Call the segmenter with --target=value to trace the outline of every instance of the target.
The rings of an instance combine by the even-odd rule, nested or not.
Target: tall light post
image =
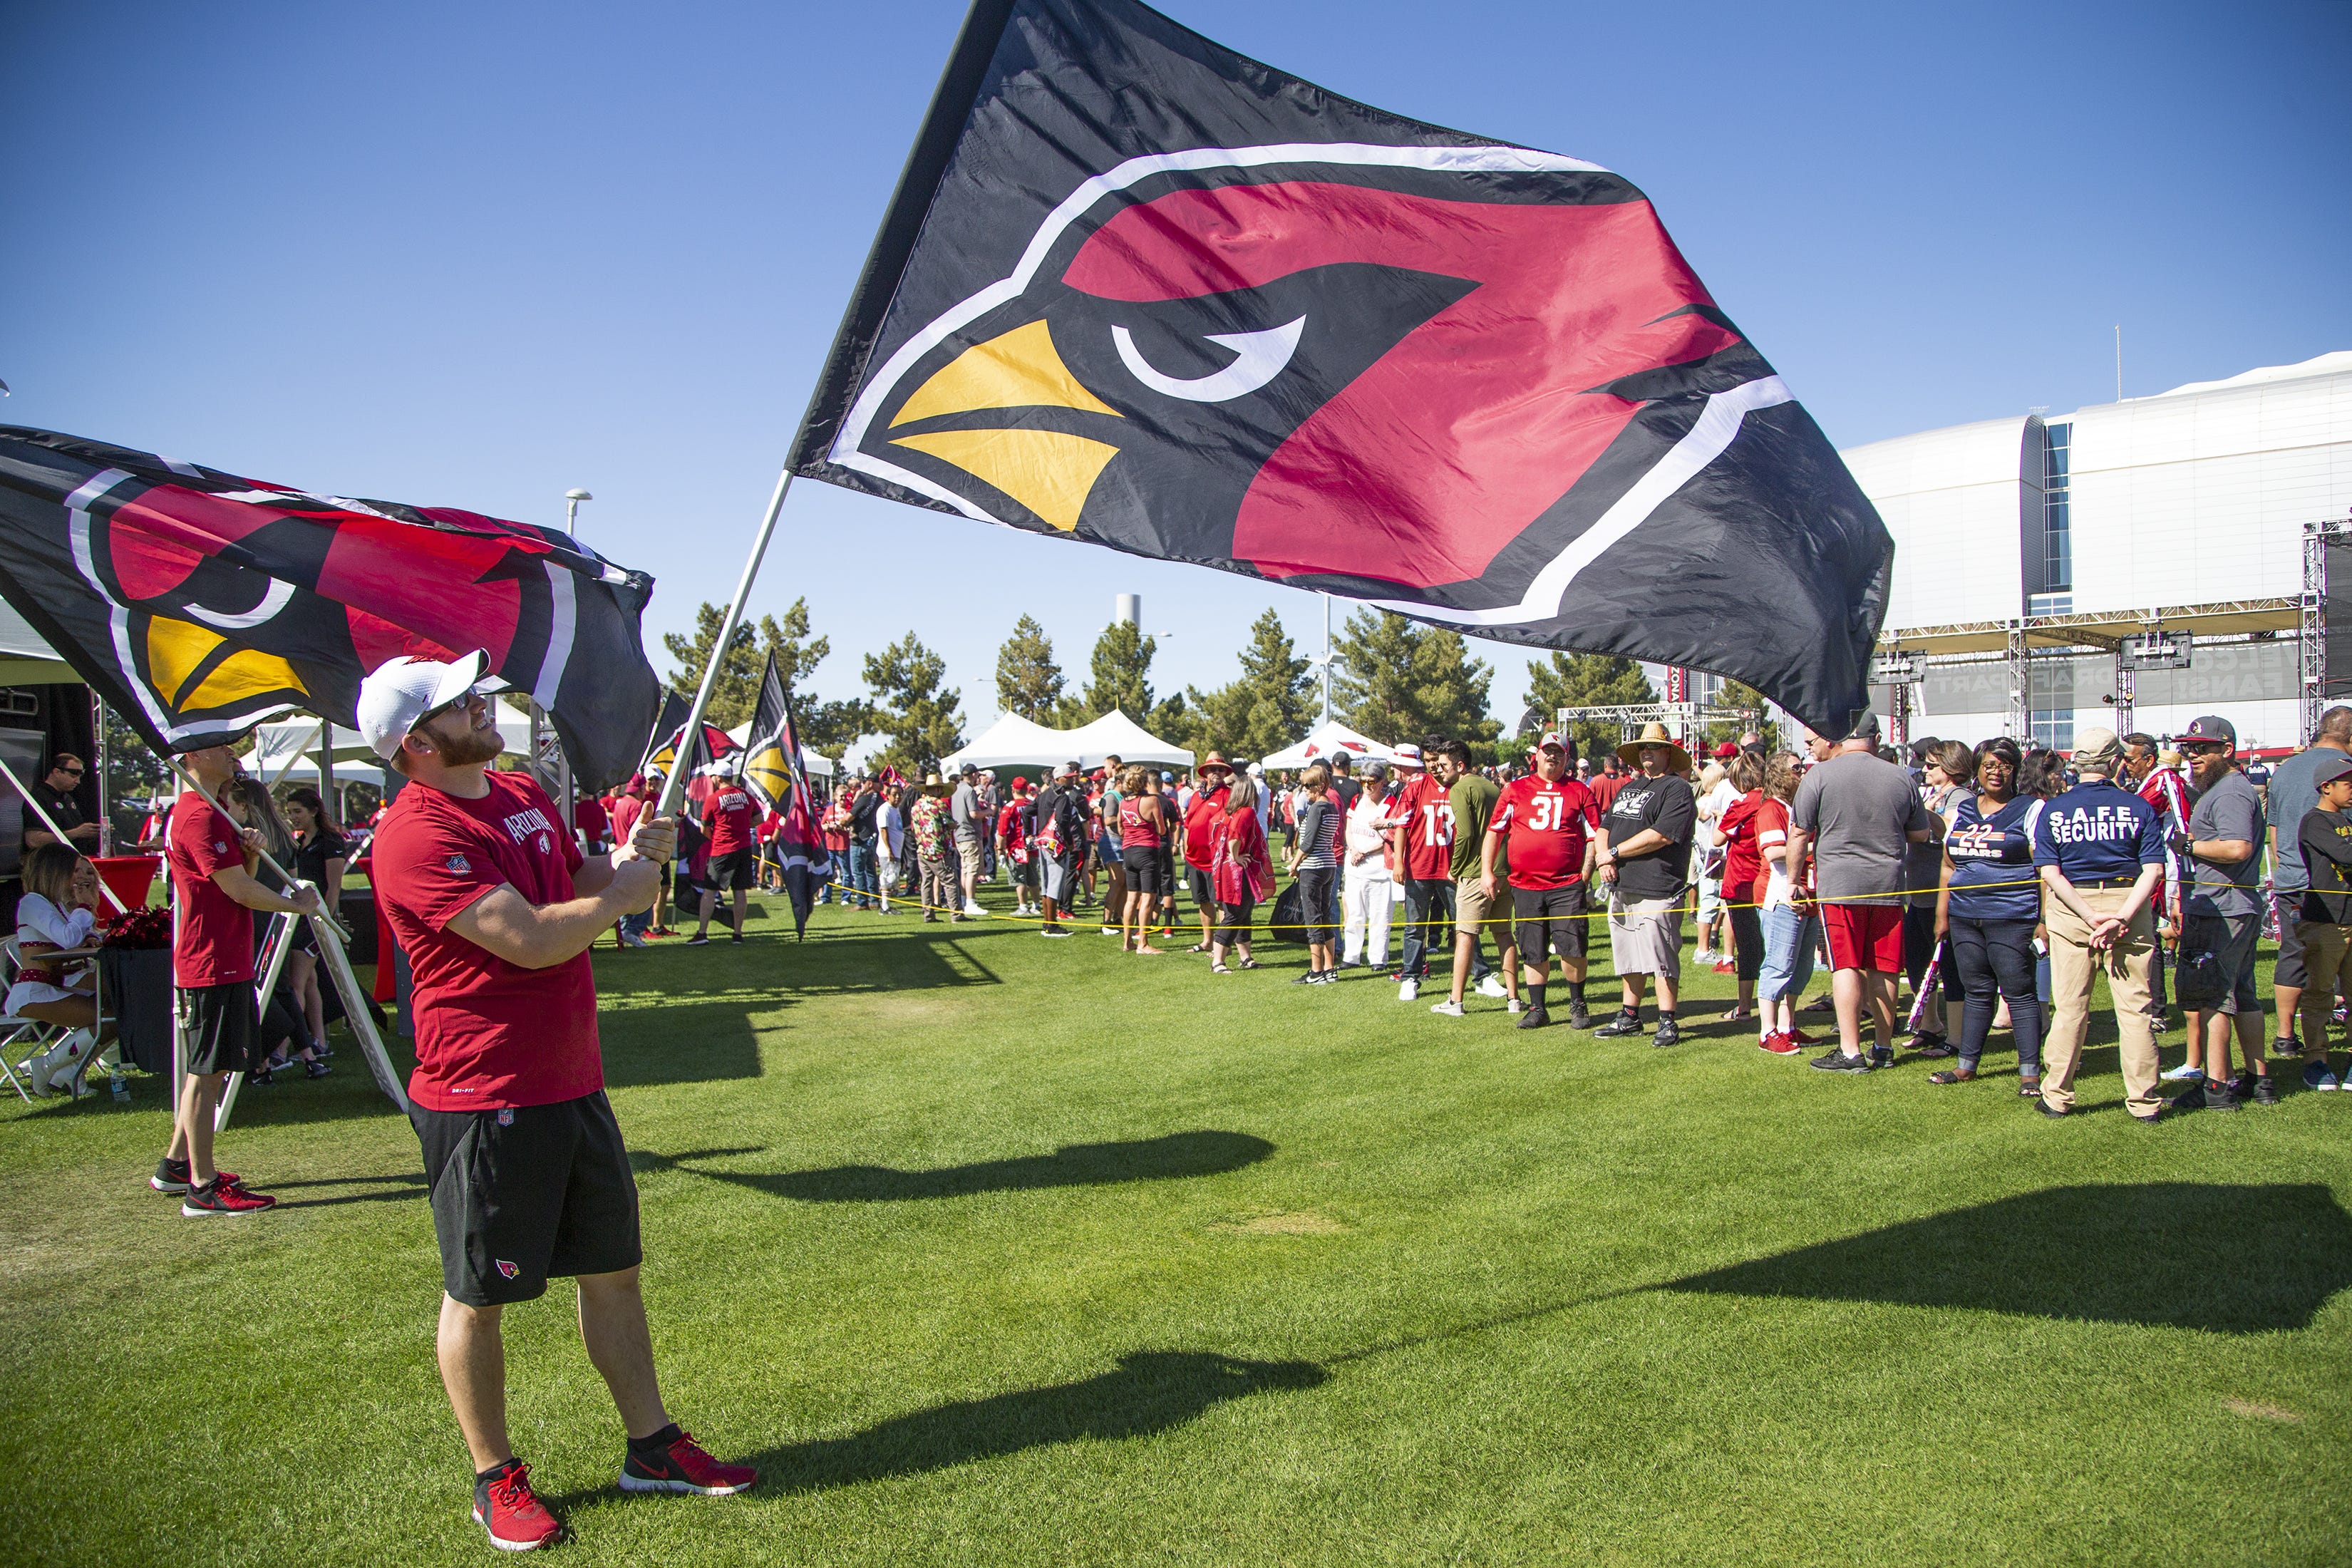
[[[594,499],[589,490],[580,488],[572,488],[565,492],[567,506],[567,531],[577,538],[576,515],[579,503]]]

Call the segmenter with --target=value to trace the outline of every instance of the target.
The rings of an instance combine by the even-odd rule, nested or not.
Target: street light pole
[[[564,492],[567,504],[567,531],[577,538],[576,521],[577,509],[580,502],[594,499],[591,493],[584,489],[575,487]]]

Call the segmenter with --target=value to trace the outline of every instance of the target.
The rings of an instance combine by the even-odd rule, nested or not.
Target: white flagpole
[[[683,790],[684,761],[699,730],[720,666],[728,651],[793,476],[789,467],[781,471],[734,595],[722,620],[711,655],[683,729],[684,737],[677,761],[666,780],[653,813],[656,817],[671,815]]]

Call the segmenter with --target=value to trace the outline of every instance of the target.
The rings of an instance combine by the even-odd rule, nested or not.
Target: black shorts
[[[259,1063],[260,1030],[254,983],[233,982],[206,986],[177,989],[175,993],[185,1050],[185,1070],[199,1076],[249,1071]]]
[[[1540,964],[1553,952],[1564,961],[1584,958],[1588,952],[1589,889],[1581,881],[1566,887],[1542,889],[1512,889],[1513,912],[1521,963]]]
[[[1160,850],[1151,847],[1125,847],[1121,856],[1129,892],[1141,895],[1158,896],[1170,890],[1162,878]]]
[[[709,858],[706,886],[719,891],[751,889],[756,885],[757,870],[756,851],[749,846]]]
[[[611,1273],[641,1262],[637,1194],[624,1143],[606,1096],[601,1091],[568,1101],[508,1110],[440,1112],[412,1105],[411,1117],[422,1146],[446,1294],[461,1303],[478,1307],[533,1300],[544,1293],[549,1278]]]
[[[1211,869],[1188,866],[1188,881],[1192,899],[1201,911],[1214,911],[1217,903]]]
[[[2278,947],[2273,976],[2273,986],[2300,989],[2305,985],[2308,979],[2304,943],[2299,929],[2304,895],[2302,891],[2275,892],[2272,895],[2279,930]]]

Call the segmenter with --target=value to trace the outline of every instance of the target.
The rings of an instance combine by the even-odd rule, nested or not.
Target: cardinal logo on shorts
[[[467,858],[462,855],[452,855],[445,862],[445,868],[454,874],[467,874],[470,872],[470,864]]]
[[[504,1259],[494,1259],[498,1271],[506,1279],[512,1279],[519,1276],[520,1268],[517,1264]]]

